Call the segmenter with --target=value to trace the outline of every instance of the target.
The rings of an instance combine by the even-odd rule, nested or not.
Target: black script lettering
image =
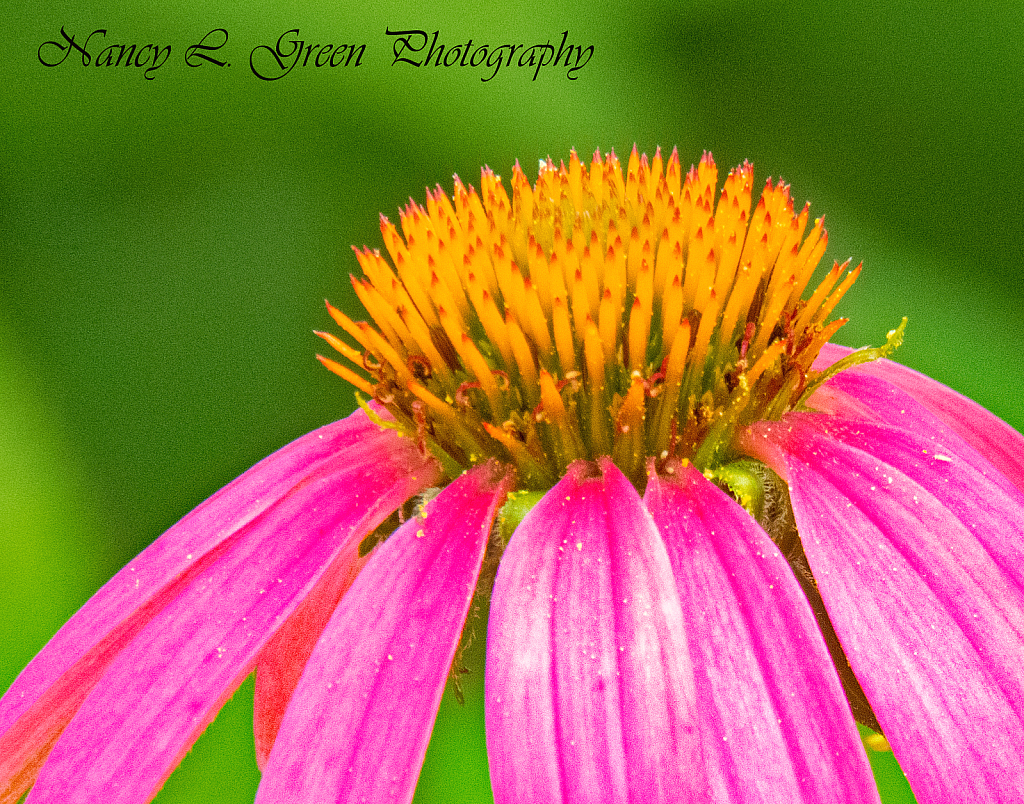
[[[100,34],[104,39],[107,35],[107,29],[98,29],[89,34],[84,45],[78,45],[73,36],[68,35],[63,25],[61,31],[66,44],[62,44],[56,41],[43,43],[39,48],[38,55],[40,62],[47,66],[55,66],[63,62],[73,49],[80,52],[83,66],[108,67],[127,67],[146,68],[143,75],[148,81],[156,77],[150,74],[167,62],[171,52],[171,46],[162,47],[154,44],[140,46],[136,44],[111,44],[101,50],[94,56],[89,51],[89,44],[93,36]],[[64,54],[57,59],[52,47]],[[43,47],[51,46],[44,57]]]
[[[223,27],[209,31],[199,42],[187,48],[185,54],[185,63],[191,67],[201,66],[205,62],[222,67],[231,65],[226,62],[214,58],[208,54],[225,46],[228,40],[228,32]],[[222,34],[223,40],[216,44]]]
[[[543,45],[535,45],[530,47],[521,54],[518,64],[522,67],[527,65],[536,67],[533,80],[537,80],[541,67],[550,64],[555,52],[554,48],[549,42]],[[525,64],[523,63],[528,54],[529,57]],[[545,56],[550,57],[545,60]]]
[[[67,45],[54,41],[43,42],[37,52],[38,59],[44,66],[53,67],[62,63],[73,50],[77,50],[81,55],[83,67],[91,64],[92,58],[87,49],[89,41],[94,35],[98,33],[106,37],[107,29],[95,29],[87,38],[84,46],[80,46],[75,40],[73,35],[69,36],[62,24],[61,34]],[[54,61],[48,60],[43,54],[43,47],[52,46],[64,55]],[[47,55],[51,54],[52,50],[48,48]],[[56,54],[52,54],[52,58],[56,58]]]
[[[167,61],[170,56],[171,50],[170,44],[161,50],[161,46],[155,45],[147,45],[139,51],[135,58],[133,66],[138,67],[142,67],[149,62],[148,54],[145,61],[139,62],[142,52],[151,48],[153,52],[152,66],[148,67],[144,72],[144,76],[148,81],[156,77],[149,74],[160,67]],[[132,45],[133,52],[136,46]],[[128,66],[127,60],[125,65]]]
[[[144,71],[144,76],[148,81],[156,77],[149,74],[164,64],[170,56],[171,48],[170,44],[165,48],[155,45],[147,45],[137,51],[137,45],[111,45],[105,48],[96,56],[95,67],[112,67],[121,66],[123,59],[124,67],[143,67],[150,63],[150,58],[148,52],[144,60],[140,60],[144,52],[152,50],[152,65]]]
[[[571,80],[576,80],[578,76],[573,75],[573,72],[577,71],[587,64],[593,56],[595,51],[594,45],[589,45],[585,50],[582,46],[578,46],[578,52],[576,60],[576,65],[567,71],[567,77]],[[582,64],[578,63],[584,52],[587,54],[587,59]]]
[[[401,62],[410,64],[414,66],[421,66],[422,61],[417,61],[401,56],[407,50],[412,53],[419,53],[427,44],[427,33],[421,30],[391,31],[386,27],[386,35],[396,37],[393,46],[394,59],[392,65]],[[421,37],[422,40],[418,46],[412,44],[412,37]],[[434,42],[436,42],[439,31],[434,31]]]
[[[427,66],[433,59],[433,66],[438,67],[467,66],[467,60],[470,56],[470,49],[472,45],[472,39],[467,40],[465,45],[460,44],[449,48],[442,44],[438,45],[439,29],[433,32],[431,41],[425,58],[419,62],[400,56],[406,50],[419,53],[426,45],[427,35],[424,31],[414,30],[392,32],[386,28],[386,34],[398,36],[393,47],[395,58],[392,65],[400,61],[415,66]],[[415,46],[409,41],[412,36],[422,37],[422,44]],[[486,46],[482,46],[484,53],[481,59],[486,58]]]
[[[435,30],[431,44],[424,61],[424,65],[428,65],[432,57],[436,56],[434,66],[440,66],[441,57],[445,49],[444,44],[435,50],[439,33],[440,32]]]
[[[446,67],[453,66],[457,61],[460,67],[466,67],[466,58],[469,53],[469,48],[473,41],[469,39],[465,46],[459,45],[450,48],[444,59],[444,63]],[[451,62],[448,61],[451,57]]]
[[[330,63],[331,52],[333,49],[333,45],[327,45],[319,51],[315,60],[315,66],[318,68]],[[321,65],[321,57],[324,57],[325,61]]]
[[[333,45],[307,44],[304,40],[298,39],[300,29],[292,29],[281,35],[273,49],[268,46],[258,46],[250,53],[250,68],[255,75],[263,80],[270,81],[277,80],[289,74],[293,68],[301,62],[301,66],[305,67],[309,65],[311,58],[315,67],[322,67],[328,65],[332,67],[342,66],[341,57],[348,53],[343,66],[349,66],[355,57],[355,66],[360,66],[365,50],[365,44],[357,46],[347,44],[336,47]],[[258,53],[268,52],[276,64],[276,69],[271,62],[258,67],[256,61]],[[285,38],[293,34],[295,38]],[[290,63],[286,65],[288,58]]]
[[[561,43],[552,63],[555,67],[561,65],[568,68],[567,73],[567,77],[571,80],[575,80],[579,77],[572,74],[588,64],[594,53],[594,46],[590,45],[585,49],[581,46],[576,46],[570,45],[566,48],[565,46],[568,35],[567,29],[563,34]],[[574,66],[570,67],[570,59],[575,50],[575,62]],[[585,52],[588,58],[580,65],[580,60]],[[563,58],[563,50],[564,52],[564,62],[559,61]]]
[[[96,60],[96,67],[107,66],[120,66],[121,61],[125,54],[125,45],[110,45],[98,54]],[[128,57],[125,61],[126,66],[131,66],[132,59],[135,54],[135,45],[131,45],[128,53]],[[113,59],[116,53],[116,61]]]
[[[511,66],[515,52],[523,45],[507,44],[495,48],[491,53],[486,62],[488,67],[493,67],[494,69],[491,75],[485,78],[481,78],[481,82],[487,82],[494,78],[497,74],[502,65],[502,61],[505,55],[503,51],[508,50],[508,59],[505,66]]]
[[[298,36],[299,29],[292,29],[282,34],[279,38],[276,45],[273,49],[268,46],[257,46],[250,54],[250,68],[257,77],[267,81],[277,80],[289,73],[299,58],[304,43],[294,38],[288,44],[292,45],[285,53],[282,49],[282,41],[291,34]],[[278,68],[281,72],[277,75],[271,75],[271,70],[263,68],[268,74],[262,74],[255,64],[256,54],[264,51],[268,52],[276,63]],[[284,59],[291,58],[295,54],[291,64],[286,69]]]
[[[492,74],[486,78],[481,78],[481,82],[487,82],[494,78],[497,74],[502,65],[502,61],[505,54],[501,51],[511,46],[507,45],[502,45],[492,51],[489,56],[486,63],[488,67],[494,67]]]
[[[362,44],[357,47],[354,45],[342,45],[336,48],[330,59],[330,67],[336,67],[341,64],[340,57],[337,65],[334,61],[335,57],[344,54],[347,49],[348,54],[344,66],[349,66],[354,55],[356,58],[355,66],[360,66],[366,48],[366,44]]]
[[[532,80],[536,82],[542,69],[552,66],[563,66],[567,71],[567,77],[574,81],[578,71],[588,64],[594,54],[594,46],[579,46],[568,43],[568,30],[563,32],[560,44],[556,47],[549,41],[532,45],[507,43],[499,45],[480,44],[474,47],[474,41],[471,37],[463,43],[448,45],[441,42],[439,29],[430,34],[421,29],[393,30],[386,26],[385,34],[393,39],[393,66],[401,63],[413,66],[454,67],[480,67],[485,65],[491,72],[480,78],[481,82],[488,82],[495,78],[503,67],[525,67],[533,70]]]
[[[479,47],[475,50],[470,58],[470,67],[477,67],[486,60],[488,54],[488,50],[486,45]],[[479,53],[480,55],[480,60],[476,60]]]

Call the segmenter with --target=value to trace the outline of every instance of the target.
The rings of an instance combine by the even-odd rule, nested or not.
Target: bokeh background
[[[865,261],[865,271],[839,310],[852,319],[837,340],[851,346],[880,342],[904,314],[911,320],[898,359],[973,397],[1019,429],[1024,429],[1020,183],[1024,170],[1024,11],[1018,2],[930,3],[814,2],[546,2],[491,4],[249,2],[192,3],[97,0],[48,8],[22,0],[8,5],[3,32],[0,143],[0,687],[5,687],[67,617],[129,558],[207,496],[278,446],[353,409],[352,393],[316,362],[314,329],[329,326],[323,298],[355,311],[346,274],[357,270],[350,245],[380,245],[378,218],[438,182],[450,192],[453,173],[475,184],[484,163],[507,177],[516,158],[532,177],[539,157],[603,151],[678,147],[687,166],[709,148],[723,169],[750,158],[759,178],[781,176],[829,222],[831,259]],[[258,782],[251,744],[251,680],[233,698],[158,796],[158,802],[249,802]],[[567,29],[570,43],[595,47],[592,60],[569,81],[565,70],[504,69],[490,82],[482,69],[394,66],[387,28],[438,31],[441,44],[558,43]],[[488,802],[480,672],[466,680],[466,706],[446,693],[416,801]],[[146,81],[142,69],[84,67],[76,54],[54,69],[42,66],[36,52],[63,27],[80,41],[97,28],[109,31],[103,44],[171,44],[171,58]],[[249,69],[249,53],[294,28],[307,44],[366,44],[361,67],[297,67],[280,81],[262,82]],[[184,49],[220,27],[229,39],[213,56],[231,65],[187,67]],[[872,754],[887,802],[913,801],[891,755]]]

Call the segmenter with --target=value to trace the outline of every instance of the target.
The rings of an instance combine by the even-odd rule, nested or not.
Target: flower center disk
[[[733,434],[751,421],[781,416],[806,394],[817,352],[846,321],[828,317],[860,271],[836,263],[806,301],[802,297],[828,241],[820,218],[808,229],[809,206],[795,214],[788,185],[768,183],[752,209],[753,168],[748,162],[729,172],[716,202],[718,171],[709,153],[683,179],[675,149],[665,165],[659,150],[651,161],[633,149],[625,173],[613,152],[584,166],[573,151],[568,166],[544,162],[532,187],[517,163],[513,170],[511,200],[499,176],[484,168],[479,193],[455,177],[454,196],[428,189],[425,207],[412,201],[400,214],[401,232],[382,215],[381,229],[390,262],[376,250],[355,250],[364,275],[351,281],[372,322],[356,322],[329,304],[331,315],[356,346],[330,333],[319,333],[345,360],[345,364],[319,355],[322,363],[392,412],[396,426],[435,455],[451,477],[491,456],[516,465],[522,488],[549,488],[572,461],[608,455],[642,489],[648,459],[687,458],[706,470],[730,459]]]

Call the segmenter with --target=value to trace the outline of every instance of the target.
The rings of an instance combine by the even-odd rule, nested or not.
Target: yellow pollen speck
[[[871,750],[877,752],[884,752],[892,750],[885,736],[879,733],[873,733],[864,737],[864,744]]]
[[[844,321],[827,319],[860,270],[836,264],[806,300],[802,299],[828,240],[820,218],[811,224],[808,206],[796,210],[787,185],[769,179],[755,204],[753,167],[747,162],[729,173],[716,200],[719,172],[709,153],[684,174],[675,149],[666,161],[659,150],[652,161],[633,150],[626,173],[615,154],[595,154],[587,165],[572,151],[567,164],[542,160],[533,186],[516,163],[508,189],[489,167],[482,171],[479,191],[457,179],[450,199],[440,188],[428,192],[426,207],[412,202],[400,213],[400,227],[381,217],[384,253],[366,248],[354,250],[363,275],[352,283],[372,322],[356,322],[328,304],[345,337],[318,333],[346,364],[321,356],[321,363],[387,408],[399,430],[439,459],[449,477],[490,457],[514,464],[523,488],[548,488],[572,461],[608,455],[638,485],[645,483],[648,458],[691,460],[702,470],[728,458],[734,433],[754,420],[777,418],[796,405],[818,375],[810,368],[821,347]]]

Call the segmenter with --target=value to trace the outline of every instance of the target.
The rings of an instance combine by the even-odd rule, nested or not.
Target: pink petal
[[[912,396],[979,452],[1020,489],[1024,491],[1024,435],[977,403],[929,377],[895,362],[883,359],[864,364],[837,376],[841,377],[850,372],[879,378],[900,388]],[[827,343],[814,367],[819,369],[836,361],[853,350]]]
[[[966,459],[928,439],[898,428],[813,414],[788,414],[778,423],[758,423],[746,432],[743,448],[765,461],[788,480],[798,528],[824,602],[852,666],[920,803],[957,801],[999,802],[1022,800],[1024,787],[1019,755],[1024,742],[1024,511],[1020,496],[984,476]]]
[[[849,369],[834,377],[812,395],[807,406],[817,412],[827,413],[837,419],[864,421],[890,425],[911,431],[944,446],[933,451],[949,450],[971,464],[976,470],[1004,488],[1012,496],[1018,496],[1022,492],[967,440],[907,391],[871,373]]]
[[[599,466],[578,461],[522,521],[506,548],[495,583],[488,632],[486,675],[487,738],[492,783],[497,803],[620,802],[707,801],[707,783],[701,763],[694,684],[679,601],[664,544],[637,492],[610,460],[602,459]]]
[[[311,656],[286,713],[266,767],[256,802],[375,802],[411,800],[448,673],[474,593],[493,518],[505,500],[510,481],[487,464],[459,477],[427,505],[427,515],[410,520],[381,545],[342,599]]]
[[[18,677],[0,703],[0,793],[16,798],[31,784],[54,741],[119,651],[177,594],[220,557],[224,543],[289,491],[303,471],[312,470],[333,458],[339,449],[352,448],[365,439],[377,443],[398,441],[393,434],[374,435],[380,431],[361,411],[345,420],[327,426],[288,445],[252,468],[198,507],[133,560],[89,600],[51,640]]]
[[[762,528],[744,510],[692,466],[674,466],[674,475],[651,475],[644,498],[665,541],[679,590],[695,676],[704,757],[715,802],[878,802],[878,794],[849,706],[811,609],[786,560]]]
[[[354,554],[358,540],[408,497],[437,478],[437,466],[422,459],[411,442],[371,424],[362,413],[306,436],[262,462],[191,513],[117,575],[78,612],[23,673],[4,699],[4,710],[23,713],[1,740],[17,752],[13,762],[4,754],[5,769],[23,785],[32,783],[22,769],[42,762],[47,741],[53,741],[79,708],[57,743],[32,794],[32,799],[96,795],[107,802],[150,797],[252,665],[253,655],[300,600],[334,556],[347,550]],[[26,708],[21,697],[31,698],[35,707]]]
[[[308,659],[341,598],[349,588],[369,557],[353,559],[347,554],[336,559],[313,589],[262,650],[258,659],[254,700],[254,735],[257,765],[260,770],[264,770],[286,709]]]

